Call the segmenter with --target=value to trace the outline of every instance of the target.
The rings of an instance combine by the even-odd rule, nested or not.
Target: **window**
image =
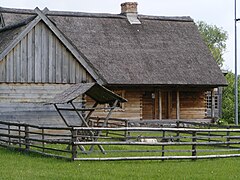
[[[212,101],[211,92],[210,91],[206,92],[206,94],[205,99],[206,97],[205,103],[206,101],[206,107],[207,109],[211,109],[212,105]],[[218,94],[215,94],[214,101],[215,109],[218,109]]]

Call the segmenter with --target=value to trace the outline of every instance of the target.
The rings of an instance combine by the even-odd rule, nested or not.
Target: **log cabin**
[[[228,85],[222,73],[199,33],[196,25],[191,17],[173,17],[140,15],[137,11],[137,2],[121,3],[121,14],[90,13],[74,12],[42,10],[37,7],[33,10],[5,8],[0,8],[0,119],[26,120],[38,123],[61,123],[52,107],[42,106],[48,100],[69,87],[71,84],[96,82],[108,88],[128,100],[126,104],[119,104],[113,117],[141,120],[156,119],[160,120],[167,119],[178,119],[203,121],[209,119],[206,112],[210,104],[211,114],[210,119],[217,118],[214,92],[216,88]],[[87,97],[82,97],[87,101],[86,105],[91,105],[91,99]],[[100,116],[108,112],[100,111],[94,115]],[[207,101],[206,95],[210,93]]]

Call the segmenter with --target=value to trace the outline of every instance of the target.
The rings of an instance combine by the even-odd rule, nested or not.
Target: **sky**
[[[167,16],[191,16],[195,22],[200,21],[204,21],[208,24],[217,26],[228,32],[228,36],[227,45],[227,49],[224,55],[225,62],[223,68],[234,72],[235,63],[234,54],[234,0],[134,0],[67,0],[0,0],[0,7],[17,8],[34,9],[36,6],[42,9],[46,7],[51,10],[77,11],[81,12],[104,13],[120,14],[120,4],[124,2],[138,2],[138,13],[146,15]],[[238,74],[240,74],[240,42],[238,42]],[[240,1],[237,5],[237,18],[240,18]],[[240,25],[237,25],[238,29],[237,33],[240,40]]]

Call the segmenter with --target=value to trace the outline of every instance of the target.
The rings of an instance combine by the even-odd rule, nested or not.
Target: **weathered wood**
[[[229,155],[229,154],[198,156],[195,152],[206,152],[215,153],[224,152],[239,151],[240,148],[231,148],[231,146],[227,149],[201,149],[197,150],[198,146],[206,146],[212,145],[216,146],[223,145],[240,145],[240,141],[227,142],[223,139],[230,138],[239,138],[239,136],[227,136],[225,132],[240,132],[240,129],[203,129],[181,128],[115,128],[91,128],[75,127],[71,128],[72,132],[74,131],[76,132],[71,134],[72,139],[71,141],[73,146],[72,150],[64,150],[56,148],[49,148],[44,146],[44,143],[55,144],[70,144],[70,139],[62,141],[57,140],[52,138],[48,139],[44,138],[47,136],[45,130],[38,126],[32,126],[35,128],[41,130],[37,132],[28,129],[32,127],[22,123],[6,123],[0,121],[0,124],[6,124],[10,126],[5,128],[9,131],[4,133],[6,134],[0,133],[0,146],[17,148],[12,143],[28,146],[27,151],[32,151],[33,148],[41,149],[41,151],[35,151],[44,154],[46,150],[51,151],[51,156],[56,156],[57,152],[71,153],[72,160],[79,160],[82,158],[77,158],[77,148],[78,146],[82,147],[86,145],[128,145],[139,146],[144,149],[134,150],[109,150],[108,153],[129,152],[137,152],[162,153],[161,160],[171,159],[174,156],[166,156],[166,152],[182,153],[187,152],[192,152],[191,156],[175,156],[180,158],[188,159],[211,158],[215,158],[234,157],[240,154]],[[117,130],[137,132],[143,132],[147,129],[151,129],[151,133],[152,131],[159,130],[155,132],[161,132],[164,134],[157,136],[146,136],[141,138],[152,138],[154,137],[164,139],[167,141],[155,142],[138,142],[132,141],[136,137],[128,137],[130,141],[119,141],[115,134],[113,139],[109,138],[101,137],[93,135],[87,135],[96,140],[99,138],[106,139],[106,141],[96,141],[86,142],[77,140],[78,137],[85,137],[77,134],[79,128],[89,131],[89,129],[93,129],[99,131],[113,129]],[[207,131],[216,132],[224,132],[224,135],[217,136],[223,140],[216,142],[203,142],[201,141],[197,142],[197,139],[200,139],[202,137],[208,138],[208,136],[202,135],[200,136],[196,134],[201,134],[201,132],[209,132]],[[173,139],[180,138],[186,140],[188,137],[189,141],[185,142],[181,142],[169,141],[172,137],[168,136],[166,136],[165,132],[174,132],[174,129],[184,134],[191,132],[193,136],[185,136],[173,137]],[[169,149],[165,150],[165,146],[182,146],[193,147],[190,149]],[[145,149],[146,146],[162,146],[162,149],[152,149],[154,150]],[[18,131],[22,132],[23,131],[25,135],[19,137]],[[148,156],[138,157],[144,160],[144,158],[148,159]],[[20,125],[26,128],[25,129],[19,130]],[[22,143],[21,140],[16,141],[13,139],[20,139],[24,139]],[[91,153],[91,151],[85,151],[81,153]],[[107,157],[107,161],[108,160],[116,157]],[[36,138],[35,134],[39,134],[41,136]],[[9,143],[7,145],[1,143],[3,142]],[[118,157],[122,159],[123,161],[125,157]],[[132,159],[137,157],[126,157]],[[215,138],[217,137],[212,136],[211,138]],[[149,156],[152,157],[157,157],[155,156]],[[22,149],[18,147],[17,149]]]
[[[177,104],[176,109],[177,113],[176,111],[177,117],[176,119],[179,120],[180,118],[180,94],[178,90],[177,92],[177,99],[176,97]]]
[[[0,57],[0,61],[15,47],[30,30],[38,23],[41,19],[38,15],[34,20],[30,22],[24,30],[10,43],[8,47],[3,50],[3,52],[1,52]]]
[[[25,35],[21,41],[21,66],[20,70],[21,74],[21,82],[26,82],[28,78],[27,75],[28,77],[28,69],[27,71],[28,67],[27,54],[27,40]]]
[[[29,126],[26,125],[25,128],[25,139],[24,137],[25,141],[25,149],[28,150],[30,149],[29,134]]]
[[[159,106],[158,104],[159,110],[159,120],[162,120],[162,94],[160,89],[159,92],[159,96],[158,94],[159,100]]]
[[[197,142],[196,136],[196,132],[193,132],[193,136],[192,141],[193,142],[192,147],[192,156],[196,156],[197,155],[196,146],[196,140]]]
[[[212,101],[211,108],[211,118],[214,118],[215,116],[215,93],[214,88],[211,92],[211,97]]]
[[[96,72],[92,69],[89,65],[79,53],[69,42],[65,37],[56,27],[41,11],[37,8],[36,7],[35,11],[38,15],[48,26],[61,41],[69,50],[76,58],[81,64],[91,75],[99,84],[103,84],[103,82]]]
[[[11,50],[0,64],[1,82],[5,82],[10,83],[10,82],[29,83],[40,83],[38,82],[47,83],[68,83],[91,82],[95,81],[91,76],[78,61],[72,54],[72,53],[65,48],[62,43],[51,31],[42,21],[40,21],[29,31],[27,35],[23,37],[15,47]],[[75,80],[78,75],[79,79]]]
[[[41,27],[42,31],[41,36],[42,39],[41,40],[42,44],[41,42],[41,59],[42,67],[41,71],[42,77],[42,82],[44,82],[48,83],[49,81],[49,58],[48,60],[49,54],[49,34],[48,30],[49,31],[46,26],[42,23],[41,22]]]
[[[26,69],[28,77],[27,80],[27,82],[34,82],[34,76],[35,72],[34,70],[35,68],[33,60],[34,60],[34,51],[35,47],[34,49],[33,35],[34,31],[33,30],[29,32],[27,36],[27,63],[28,61],[27,65],[27,69]]]
[[[77,140],[77,130],[72,130],[72,160],[74,160],[77,156],[77,147],[74,142],[78,141]]]
[[[197,156],[191,157],[193,156],[164,156],[166,157],[158,156],[154,156],[136,157],[118,157],[100,158],[76,158],[73,160],[86,161],[112,161],[129,160],[173,160],[190,159],[205,159],[222,158],[239,157],[240,157],[240,154],[229,154],[225,155],[213,155]]]
[[[42,71],[41,50],[42,45],[41,47],[42,40],[41,35],[41,24],[37,24],[35,28],[35,46],[34,44],[35,50],[34,49],[35,53],[35,82],[42,82]]]

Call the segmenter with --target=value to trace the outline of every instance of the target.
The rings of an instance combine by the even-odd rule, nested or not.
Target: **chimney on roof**
[[[124,2],[126,3],[122,3],[121,6],[121,14],[125,15],[127,18],[130,24],[141,24],[141,23],[138,18],[137,7],[138,3],[136,2]]]
[[[126,3],[122,3],[121,6],[121,14],[132,13],[138,14],[137,13],[137,7],[138,3],[136,2],[124,2]]]

